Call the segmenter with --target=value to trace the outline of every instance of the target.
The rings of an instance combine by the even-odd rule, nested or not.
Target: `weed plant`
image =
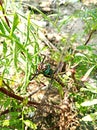
[[[96,73],[97,65],[96,43],[95,42],[91,44],[89,42],[95,34],[97,30],[97,13],[96,8],[92,9],[87,9],[76,12],[67,18],[62,20],[62,22],[58,23],[58,19],[61,14],[60,12],[53,16],[56,20],[52,22],[51,16],[45,14],[37,8],[31,6],[32,11],[28,11],[24,16],[21,11],[20,13],[18,8],[22,8],[21,6],[22,0],[17,7],[17,2],[11,1],[13,3],[9,4],[9,1],[4,1],[0,6],[0,59],[0,109],[0,129],[5,130],[17,129],[17,130],[29,128],[35,130],[44,129],[43,122],[46,129],[53,128],[57,130],[62,128],[68,129],[73,122],[79,122],[80,123],[84,122],[85,126],[87,124],[96,128],[97,126],[97,77]],[[54,68],[60,68],[60,62],[66,64],[65,69],[63,69],[63,73],[60,72],[58,75],[60,81],[54,81],[51,87],[58,91],[58,93],[60,100],[56,102],[44,104],[39,101],[38,102],[31,100],[27,89],[31,81],[31,77],[36,74],[38,76],[38,65],[42,62],[44,58],[42,54],[44,52],[49,52],[50,54],[49,58],[57,64]],[[31,21],[31,17],[34,17],[35,15],[33,11],[33,8],[41,15],[41,19],[48,21],[55,30],[59,33],[61,33],[61,28],[71,22],[75,18],[81,18],[83,21],[85,26],[83,31],[84,33],[81,38],[81,39],[88,35],[88,40],[76,45],[76,47],[74,48],[76,41],[78,35],[76,33],[68,38],[62,35],[59,46],[55,47],[57,51],[52,47],[47,44],[46,46],[42,46],[40,41],[41,41],[39,33],[43,28]],[[45,109],[49,114],[39,116],[38,112],[44,112]],[[74,121],[73,118],[73,112],[76,113],[76,120]],[[50,78],[46,77],[47,79],[42,82],[50,81]],[[35,81],[38,82],[38,79],[36,75]],[[72,115],[71,117],[66,115],[68,113]],[[37,121],[39,120],[38,115],[42,121]],[[72,113],[68,112],[70,108]],[[44,78],[40,76],[41,80]],[[63,127],[61,121],[63,121]],[[52,109],[49,111],[50,107]],[[76,125],[76,130],[78,127]],[[69,121],[72,118],[71,122]],[[45,53],[45,57],[47,54]]]

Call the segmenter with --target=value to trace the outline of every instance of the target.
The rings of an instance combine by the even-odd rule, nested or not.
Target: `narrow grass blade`
[[[17,27],[17,25],[18,25],[20,21],[18,16],[16,12],[14,15],[14,17],[11,30],[10,35],[11,36],[12,36],[14,32]]]

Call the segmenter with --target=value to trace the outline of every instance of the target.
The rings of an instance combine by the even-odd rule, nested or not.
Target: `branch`
[[[92,30],[89,34],[88,39],[86,41],[84,45],[87,45],[91,38],[91,37],[96,30]]]
[[[6,110],[0,113],[0,116],[4,115],[8,113],[9,113],[9,109]]]
[[[9,90],[14,93],[13,89],[11,89],[7,83],[3,80],[3,83],[8,89]]]
[[[8,19],[5,15],[5,11],[3,7],[3,0],[0,0],[0,4],[2,8],[2,12],[4,16],[6,22],[10,29],[10,25]]]
[[[0,87],[0,92],[1,92],[6,95],[13,98],[21,101],[22,102],[26,99],[13,93],[9,91],[3,87]],[[43,104],[31,101],[27,101],[29,102],[27,104],[31,106],[33,105],[33,106],[37,108],[37,106],[42,106],[40,105],[50,107],[62,110],[63,112],[63,109],[58,106],[55,105]]]

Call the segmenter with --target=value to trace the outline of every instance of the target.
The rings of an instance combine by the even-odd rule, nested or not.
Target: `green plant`
[[[0,101],[1,103],[2,101],[2,107],[0,102],[0,105],[0,106],[5,113],[9,113],[10,120],[9,118],[8,120],[6,116],[2,116],[0,120],[0,127],[2,127],[2,129],[7,129],[5,128],[12,129],[24,129],[25,125],[33,129],[37,129],[37,126],[32,121],[24,119],[24,115],[28,115],[29,111],[34,112],[35,110],[29,107],[26,107],[26,114],[25,111],[25,107],[28,101],[26,101],[26,97],[28,96],[25,96],[25,99],[26,103],[23,102],[22,104],[18,102],[18,101],[14,99],[15,97],[15,93],[25,95],[27,94],[27,87],[30,81],[30,75],[36,71],[37,67],[37,65],[40,61],[40,57],[39,55],[43,48],[41,50],[39,47],[38,40],[37,42],[38,37],[37,32],[38,27],[30,22],[30,18],[31,14],[29,13],[27,17],[28,18],[20,16],[17,12],[12,12],[12,14],[10,14],[12,18],[12,22],[11,20],[7,18],[8,16],[6,11],[6,15],[3,11],[4,10],[6,10],[6,5],[4,9],[3,8],[3,6],[1,5],[3,13],[0,20],[0,36],[2,40],[2,43],[0,43],[2,48],[0,55],[0,66],[2,69],[1,73],[0,74],[0,86],[1,90],[4,88],[2,87],[6,87],[3,91],[4,93],[4,90],[8,93],[7,90],[9,91],[9,95],[6,96],[8,97],[1,100]],[[21,30],[21,25],[24,24],[28,27],[23,30]],[[33,49],[34,47],[34,51],[30,52],[29,50],[29,46]],[[5,95],[1,93],[0,94],[0,100],[3,96],[5,97]],[[11,96],[13,93],[14,97],[13,95],[14,98],[9,98],[8,96]],[[19,80],[20,79],[19,85],[17,80]],[[36,34],[34,33],[35,31],[36,33]],[[19,76],[22,75],[22,77]],[[3,113],[0,114],[3,115]],[[20,24],[20,28],[19,26]],[[33,31],[32,29],[33,27]]]
[[[3,6],[0,2],[2,15],[0,17],[0,39],[1,37],[0,46],[0,103],[0,128],[5,130],[8,129],[21,129],[30,128],[34,130],[46,128],[45,129],[53,128],[60,129],[67,129],[71,127],[73,123],[80,123],[80,121],[89,123],[96,126],[97,114],[97,84],[96,80],[97,58],[95,43],[89,45],[89,41],[90,41],[97,27],[96,22],[97,22],[96,15],[96,9],[87,10],[75,12],[75,13],[62,20],[59,24],[58,21],[61,14],[58,7],[58,14],[54,15],[55,21],[51,20],[51,15],[47,15],[35,7],[31,7],[31,11],[25,16],[20,13],[18,13],[17,8],[14,2],[12,3],[15,8],[10,14],[6,12],[8,3],[6,0]],[[37,17],[34,13],[35,9],[41,16],[41,20],[47,20],[56,30],[56,32],[61,33],[61,29],[73,20],[73,18],[77,18],[81,17],[85,24],[84,34],[80,36],[76,34],[65,36],[62,35],[58,46],[54,46],[52,42],[48,42],[46,38],[42,32],[42,27],[40,27],[32,21],[31,22],[31,17]],[[78,43],[74,49],[75,42],[76,43],[78,36],[82,42],[81,38],[87,34],[89,34],[89,36],[85,43],[80,45]],[[43,92],[45,97],[42,100],[38,95]],[[42,42],[46,43],[46,46],[41,46]],[[44,52],[49,51],[49,55]],[[34,93],[36,95],[36,99],[32,99],[35,97]],[[29,89],[32,84],[31,91]]]

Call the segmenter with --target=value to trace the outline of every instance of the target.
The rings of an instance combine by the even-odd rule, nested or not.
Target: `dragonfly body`
[[[48,77],[55,80],[63,87],[64,87],[64,84],[59,77],[54,75],[54,71],[52,69],[50,64],[49,64],[45,65],[44,69],[45,68],[42,73],[45,77]]]
[[[34,77],[40,74],[42,74],[46,77],[51,78],[52,81],[53,79],[57,81],[60,85],[64,87],[64,84],[59,77],[55,75],[55,71],[52,69],[50,64],[39,64],[38,69],[38,73],[35,74],[31,79],[31,80],[35,78]]]
[[[45,67],[45,68],[42,73],[44,73],[42,74],[46,77],[52,77],[53,73],[53,69],[52,71],[50,64],[47,64]]]

